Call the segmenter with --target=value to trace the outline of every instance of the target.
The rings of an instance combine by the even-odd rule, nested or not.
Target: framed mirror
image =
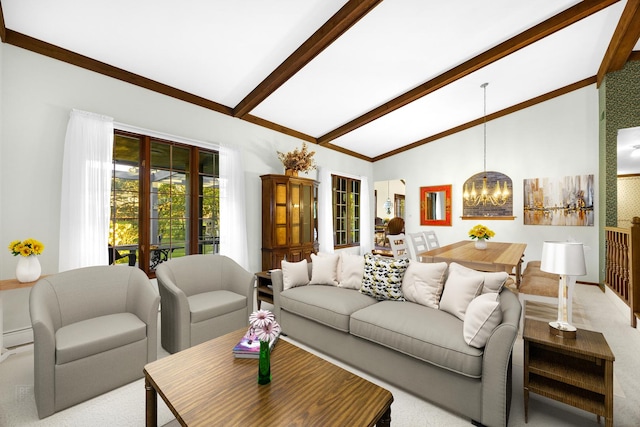
[[[432,186],[420,187],[420,225],[443,226],[451,226],[451,185],[442,185],[438,186]]]

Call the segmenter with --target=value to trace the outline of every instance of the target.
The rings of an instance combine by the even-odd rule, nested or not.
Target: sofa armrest
[[[501,308],[503,312],[503,322],[495,328],[488,340],[484,349],[482,377],[483,388],[482,393],[483,417],[480,421],[483,425],[500,426],[507,426],[508,416],[511,401],[512,379],[511,375],[512,367],[512,349],[518,334],[518,330],[521,308],[518,298],[513,292],[504,288],[501,293]]]

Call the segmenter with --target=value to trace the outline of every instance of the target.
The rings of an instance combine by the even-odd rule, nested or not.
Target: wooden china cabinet
[[[310,254],[318,252],[317,229],[317,204],[318,182],[314,180],[295,176],[279,175],[262,175],[262,270],[267,270],[280,268],[282,259],[293,262],[305,259],[310,260]]]

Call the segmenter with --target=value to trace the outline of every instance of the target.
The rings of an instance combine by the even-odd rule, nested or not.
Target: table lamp
[[[567,286],[568,276],[581,276],[586,274],[586,268],[584,254],[583,244],[575,242],[561,242],[545,241],[543,244],[540,270],[560,275],[558,294],[558,316],[557,321],[549,322],[552,332],[558,336],[566,338],[575,338],[576,328],[568,323],[567,302]]]

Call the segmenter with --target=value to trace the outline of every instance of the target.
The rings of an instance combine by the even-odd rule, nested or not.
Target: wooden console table
[[[602,333],[578,329],[575,339],[561,338],[551,334],[547,322],[526,319],[523,333],[524,347],[524,400],[525,422],[528,422],[528,412],[529,392],[535,393],[596,414],[599,423],[601,416],[605,417],[605,427],[613,427],[613,363],[615,358]]]

